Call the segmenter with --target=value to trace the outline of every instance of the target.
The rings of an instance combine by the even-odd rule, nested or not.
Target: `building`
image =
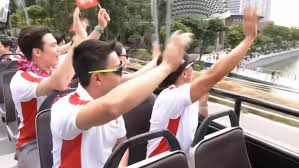
[[[239,24],[243,22],[243,10],[245,6],[249,3],[253,5],[257,10],[257,12],[261,21],[267,21],[269,20],[271,5],[271,0],[227,0],[227,7],[231,14],[231,17],[227,18],[226,22],[228,26],[229,25],[232,25]]]
[[[229,10],[232,15],[242,15],[242,12],[244,8],[248,3],[253,4],[253,5],[257,10],[259,15],[265,19],[269,19],[271,4],[271,0],[227,0],[227,6]]]

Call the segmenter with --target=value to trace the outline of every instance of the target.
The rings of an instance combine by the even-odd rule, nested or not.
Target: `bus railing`
[[[286,106],[280,105],[262,100],[246,96],[231,92],[220,89],[213,88],[210,92],[212,94],[222,96],[228,98],[234,99],[235,103],[234,104],[234,110],[238,117],[239,119],[240,117],[240,115],[242,103],[247,103],[265,108],[281,112],[282,113],[290,115],[297,117],[299,117],[299,110],[292,108]]]

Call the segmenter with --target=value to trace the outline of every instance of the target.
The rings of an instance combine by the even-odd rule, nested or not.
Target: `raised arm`
[[[72,64],[72,62],[73,48],[81,42],[87,38],[87,34],[83,27],[82,28],[81,22],[77,22],[79,19],[79,15],[80,11],[79,8],[76,8],[73,17],[73,19],[76,24],[74,24],[77,30],[77,32],[73,41],[73,45],[70,49],[62,63],[60,64],[56,70],[52,73],[50,77],[44,79],[38,84],[37,91],[37,96],[42,96],[46,95],[52,91],[55,90],[66,90],[70,82],[74,75],[74,70]]]
[[[103,8],[99,10],[98,15],[98,25],[97,25],[100,30],[104,30],[107,26],[108,18],[110,18],[108,13],[107,13],[105,9],[104,10]],[[98,29],[95,29],[89,34],[88,39],[99,39],[102,33],[103,32],[98,32]],[[71,47],[71,42],[68,43],[64,45],[59,47],[58,50],[59,53],[64,53],[68,51]],[[78,21],[79,21],[80,23],[80,19],[77,21],[77,20],[78,19],[74,20],[73,21],[74,24],[78,24]]]
[[[163,54],[164,56],[163,62],[157,67],[145,74],[128,81],[120,85],[112,90],[104,96],[89,103],[84,106],[79,112],[76,119],[76,123],[78,128],[83,129],[87,129],[96,126],[102,125],[112,120],[129,111],[139,104],[143,102],[147,97],[151,95],[155,88],[172,72],[180,65],[185,51],[186,46],[188,46],[192,40],[191,39],[191,33],[186,33],[180,34],[177,32],[172,35],[172,36]]]
[[[101,8],[98,13],[98,23],[97,28],[94,29],[92,33],[90,33],[89,37],[88,35],[88,39],[99,39],[102,33],[101,31],[103,31],[107,27],[108,21],[110,17],[109,15],[104,8]],[[101,30],[100,32],[99,29]]]
[[[138,76],[142,75],[147,72],[151,70],[156,67],[157,63],[157,60],[161,53],[160,48],[160,46],[158,42],[153,42],[152,45],[152,57],[153,57],[151,61],[147,64],[137,71],[133,73],[123,75],[122,80],[122,82],[125,82]]]
[[[201,76],[194,80],[191,85],[191,98],[192,102],[199,100],[199,98],[205,94],[219,81],[232,70],[234,69],[246,54],[248,50],[249,50],[255,39],[257,34],[257,18],[255,10],[251,7],[249,7],[249,6],[245,8],[244,13],[244,27],[245,39],[234,49],[227,55],[220,59],[205,73]]]

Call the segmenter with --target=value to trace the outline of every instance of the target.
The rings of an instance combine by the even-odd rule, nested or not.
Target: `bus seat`
[[[52,153],[51,153],[53,145],[52,142],[52,135],[50,125],[51,116],[50,109],[46,109],[38,113],[36,117],[36,127],[37,141],[40,159],[41,168],[51,168],[53,164],[53,160]]]
[[[149,132],[150,124],[150,120],[154,103],[155,102],[155,98],[153,95],[148,98],[145,101],[129,112],[123,115],[127,132],[127,138],[130,138],[143,133]],[[129,165],[140,161],[146,159],[147,142],[143,142],[145,143],[131,148],[129,152],[129,156],[135,156],[133,157],[129,157]]]
[[[38,144],[39,154],[40,158],[41,168],[51,168],[53,163],[52,150],[52,145],[53,147],[52,140],[52,135],[50,125],[51,113],[50,113],[52,105],[57,98],[60,98],[65,95],[74,91],[76,90],[73,88],[71,88],[64,91],[54,91],[48,96],[47,97],[40,107],[37,115],[35,120],[36,124],[37,144]]]
[[[8,133],[8,138],[11,140],[16,140],[18,132],[18,126],[16,114],[15,106],[11,95],[10,84],[12,78],[17,71],[18,70],[7,70],[3,72],[3,92],[4,96],[5,114],[5,118],[6,126]]]
[[[39,112],[44,111],[42,110],[50,109],[53,103],[55,103],[56,100],[62,97],[63,97],[63,96],[75,91],[77,89],[73,88],[69,88],[69,89],[62,91],[56,91],[56,90],[52,92],[52,93],[47,96],[47,97],[41,105],[39,109]]]
[[[189,166],[192,168],[229,168],[234,167],[251,168],[250,162],[248,156],[245,144],[245,138],[242,130],[239,126],[238,120],[236,115],[233,111],[229,110],[224,112],[213,114],[204,119],[199,127],[196,132],[189,155]],[[212,120],[214,120],[229,115],[232,127],[223,129],[215,132],[206,136],[205,135],[208,127]]]
[[[3,72],[6,70],[15,69],[16,62],[14,61],[10,61],[12,62],[0,62],[0,115],[3,122],[5,122],[5,108],[4,101],[3,84]]]
[[[110,156],[104,166],[104,168],[117,168],[120,161],[123,155],[126,151],[129,147],[129,149],[134,146],[148,141],[149,140],[160,137],[164,137],[168,142],[168,144],[170,147],[170,151],[166,152],[163,153],[142,161],[129,166],[127,167],[137,168],[141,167],[146,168],[171,168],[173,167],[188,168],[188,163],[186,155],[179,149],[181,149],[179,144],[177,140],[174,135],[167,130],[160,130],[162,131],[158,131],[148,132],[131,138],[126,141],[118,146],[116,148]]]

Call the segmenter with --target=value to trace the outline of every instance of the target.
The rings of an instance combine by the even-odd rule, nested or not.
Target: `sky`
[[[278,25],[288,26],[289,27],[294,26],[299,27],[299,0],[271,0],[271,7],[270,20],[272,20]]]

